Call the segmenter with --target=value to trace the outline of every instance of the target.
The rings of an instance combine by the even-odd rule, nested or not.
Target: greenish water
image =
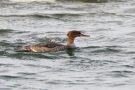
[[[74,2],[68,1],[58,1],[50,3],[44,1],[38,2],[15,2],[15,0],[12,2],[4,0],[0,2],[0,89],[3,90],[107,90],[134,90],[135,84],[135,80],[134,76],[135,72],[135,30],[134,32],[135,25],[134,21],[135,11],[135,0],[116,0],[100,1],[93,2],[93,0],[76,1],[72,0]],[[42,43],[46,43],[50,40],[54,41],[59,43],[66,44],[66,35],[69,30],[78,30],[82,31],[92,36],[88,38],[76,38],[75,43],[78,48],[73,50],[64,51],[58,52],[42,53],[20,52],[15,52],[15,49],[19,46],[33,44]]]

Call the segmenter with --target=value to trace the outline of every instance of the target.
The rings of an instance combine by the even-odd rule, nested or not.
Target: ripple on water
[[[0,29],[0,34],[12,33],[14,30],[10,29]]]
[[[115,78],[120,78],[125,77],[125,78],[135,74],[135,72],[127,70],[122,70],[124,71],[113,71],[109,72],[109,74],[108,75]]]
[[[101,59],[97,59],[91,58],[91,60],[89,56],[89,58],[85,57],[78,56],[73,58],[72,57],[69,61],[68,59],[67,66],[73,67],[72,68],[72,69],[70,68],[72,70],[73,69],[74,70],[74,69],[78,71],[79,68],[79,72],[81,70],[85,71],[83,70],[92,70],[93,72],[94,69],[98,70],[102,69],[100,70],[105,69],[107,68],[105,67],[112,67],[118,64],[117,63],[117,62],[109,60],[103,60],[105,59],[99,60]]]
[[[66,1],[79,2],[92,3],[104,3],[108,1],[109,0],[56,0],[59,1]]]
[[[127,8],[126,10],[131,10],[130,12],[126,11],[125,10],[126,14],[131,14],[132,17],[134,8],[133,4],[128,8],[129,2],[128,4],[126,0],[125,4],[117,2],[112,3],[103,3],[99,4],[95,3],[59,3],[50,4],[33,2],[34,3],[21,3],[1,5],[0,11],[5,13],[1,13],[0,17],[1,27],[11,27],[11,29],[0,29],[0,58],[1,56],[0,65],[0,84],[7,88],[20,90],[21,89],[34,90],[50,88],[47,90],[53,90],[61,88],[60,90],[67,89],[82,90],[86,89],[90,90],[92,86],[96,87],[105,86],[109,86],[111,85],[116,87],[121,85],[122,86],[131,84],[134,85],[134,58],[134,49],[129,46],[134,42],[129,42],[130,39],[134,40],[134,28],[132,32],[132,29],[134,26],[133,18],[124,14],[123,11]],[[73,29],[80,30],[85,29],[86,31],[91,32],[94,37],[84,43],[90,44],[83,47],[79,49],[74,50],[70,50],[62,52],[48,53],[42,53],[20,52],[15,52],[14,49],[15,47],[23,45],[27,45],[27,43],[46,43],[47,41],[46,35],[50,38],[61,43],[65,43],[66,39],[65,40],[66,35],[64,30],[69,30]],[[126,47],[122,47],[123,42],[127,42]],[[126,29],[130,29],[131,31],[128,35],[127,33]],[[20,32],[20,30],[26,30],[30,32]],[[78,41],[78,46],[84,42]],[[110,1],[123,1],[121,0],[107,0]],[[108,43],[114,45],[110,46],[107,46]],[[83,2],[85,0],[77,0]],[[90,2],[90,0],[87,0],[85,2]],[[37,30],[37,31],[33,33],[33,30]],[[119,44],[120,46],[114,46]],[[126,82],[130,80],[132,82]],[[16,85],[19,88],[15,88]],[[51,86],[54,89],[50,89]],[[91,0],[92,1],[98,1],[96,0]],[[76,0],[69,0],[74,1]]]
[[[45,54],[39,53],[25,52],[16,52],[14,53],[9,53],[6,55],[7,57],[20,59],[29,60],[42,59],[59,59],[60,57],[56,55],[49,54],[43,53]]]
[[[4,80],[8,80],[6,81],[11,80],[29,80],[27,79],[31,80],[36,79],[32,77],[28,77],[25,75],[21,76],[17,75],[0,75],[0,78]]]
[[[122,52],[120,51],[122,50],[113,48],[105,47],[103,48],[101,48],[93,51],[90,53],[117,53]]]
[[[20,79],[20,77],[18,76],[4,75],[0,75],[1,79],[7,80],[16,79]]]
[[[130,69],[135,68],[133,65],[121,65],[122,67],[129,68]]]

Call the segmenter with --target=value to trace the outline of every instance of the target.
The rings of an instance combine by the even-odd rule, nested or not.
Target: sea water
[[[110,0],[105,2],[89,1],[89,0],[84,2],[80,0],[76,1],[71,1],[38,0],[2,0],[0,3],[0,90],[134,90],[135,86],[135,17],[135,0]],[[66,44],[67,32],[73,30],[79,30],[91,36],[88,38],[80,38],[78,37],[75,41],[75,43],[78,48],[74,50],[68,51],[57,52],[43,53],[19,52],[15,52],[15,49],[19,46],[41,43],[46,43],[50,40],[62,44]]]

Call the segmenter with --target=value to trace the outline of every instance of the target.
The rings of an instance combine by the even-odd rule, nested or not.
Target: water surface
[[[47,2],[44,0],[37,2],[24,2],[17,2],[20,0],[10,0],[13,2],[2,0],[0,3],[0,73],[0,89],[3,90],[92,90],[106,90],[134,90],[135,84],[135,49],[135,29],[134,31],[135,25],[135,0],[113,0],[96,2],[90,1],[86,1],[84,2],[79,0],[77,1],[64,1],[60,0],[51,2]],[[18,46],[25,45],[40,43],[45,43],[51,40],[59,43],[66,44],[66,33],[71,30],[78,30],[83,31],[92,36],[89,38],[77,38],[75,42],[79,48],[75,50],[65,51],[60,52],[42,53],[19,52],[15,52],[15,48]]]

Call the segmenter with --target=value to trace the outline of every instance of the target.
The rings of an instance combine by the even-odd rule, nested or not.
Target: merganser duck
[[[81,37],[81,36],[85,37],[89,37],[89,35],[85,35],[80,31],[72,30],[74,31],[69,31],[67,35],[67,45],[57,44],[59,43],[50,42],[47,44],[40,44],[25,46],[23,46],[17,49],[17,51],[32,52],[50,52],[63,51],[67,49],[68,49],[72,48],[70,49],[75,48],[74,41],[76,37]]]

